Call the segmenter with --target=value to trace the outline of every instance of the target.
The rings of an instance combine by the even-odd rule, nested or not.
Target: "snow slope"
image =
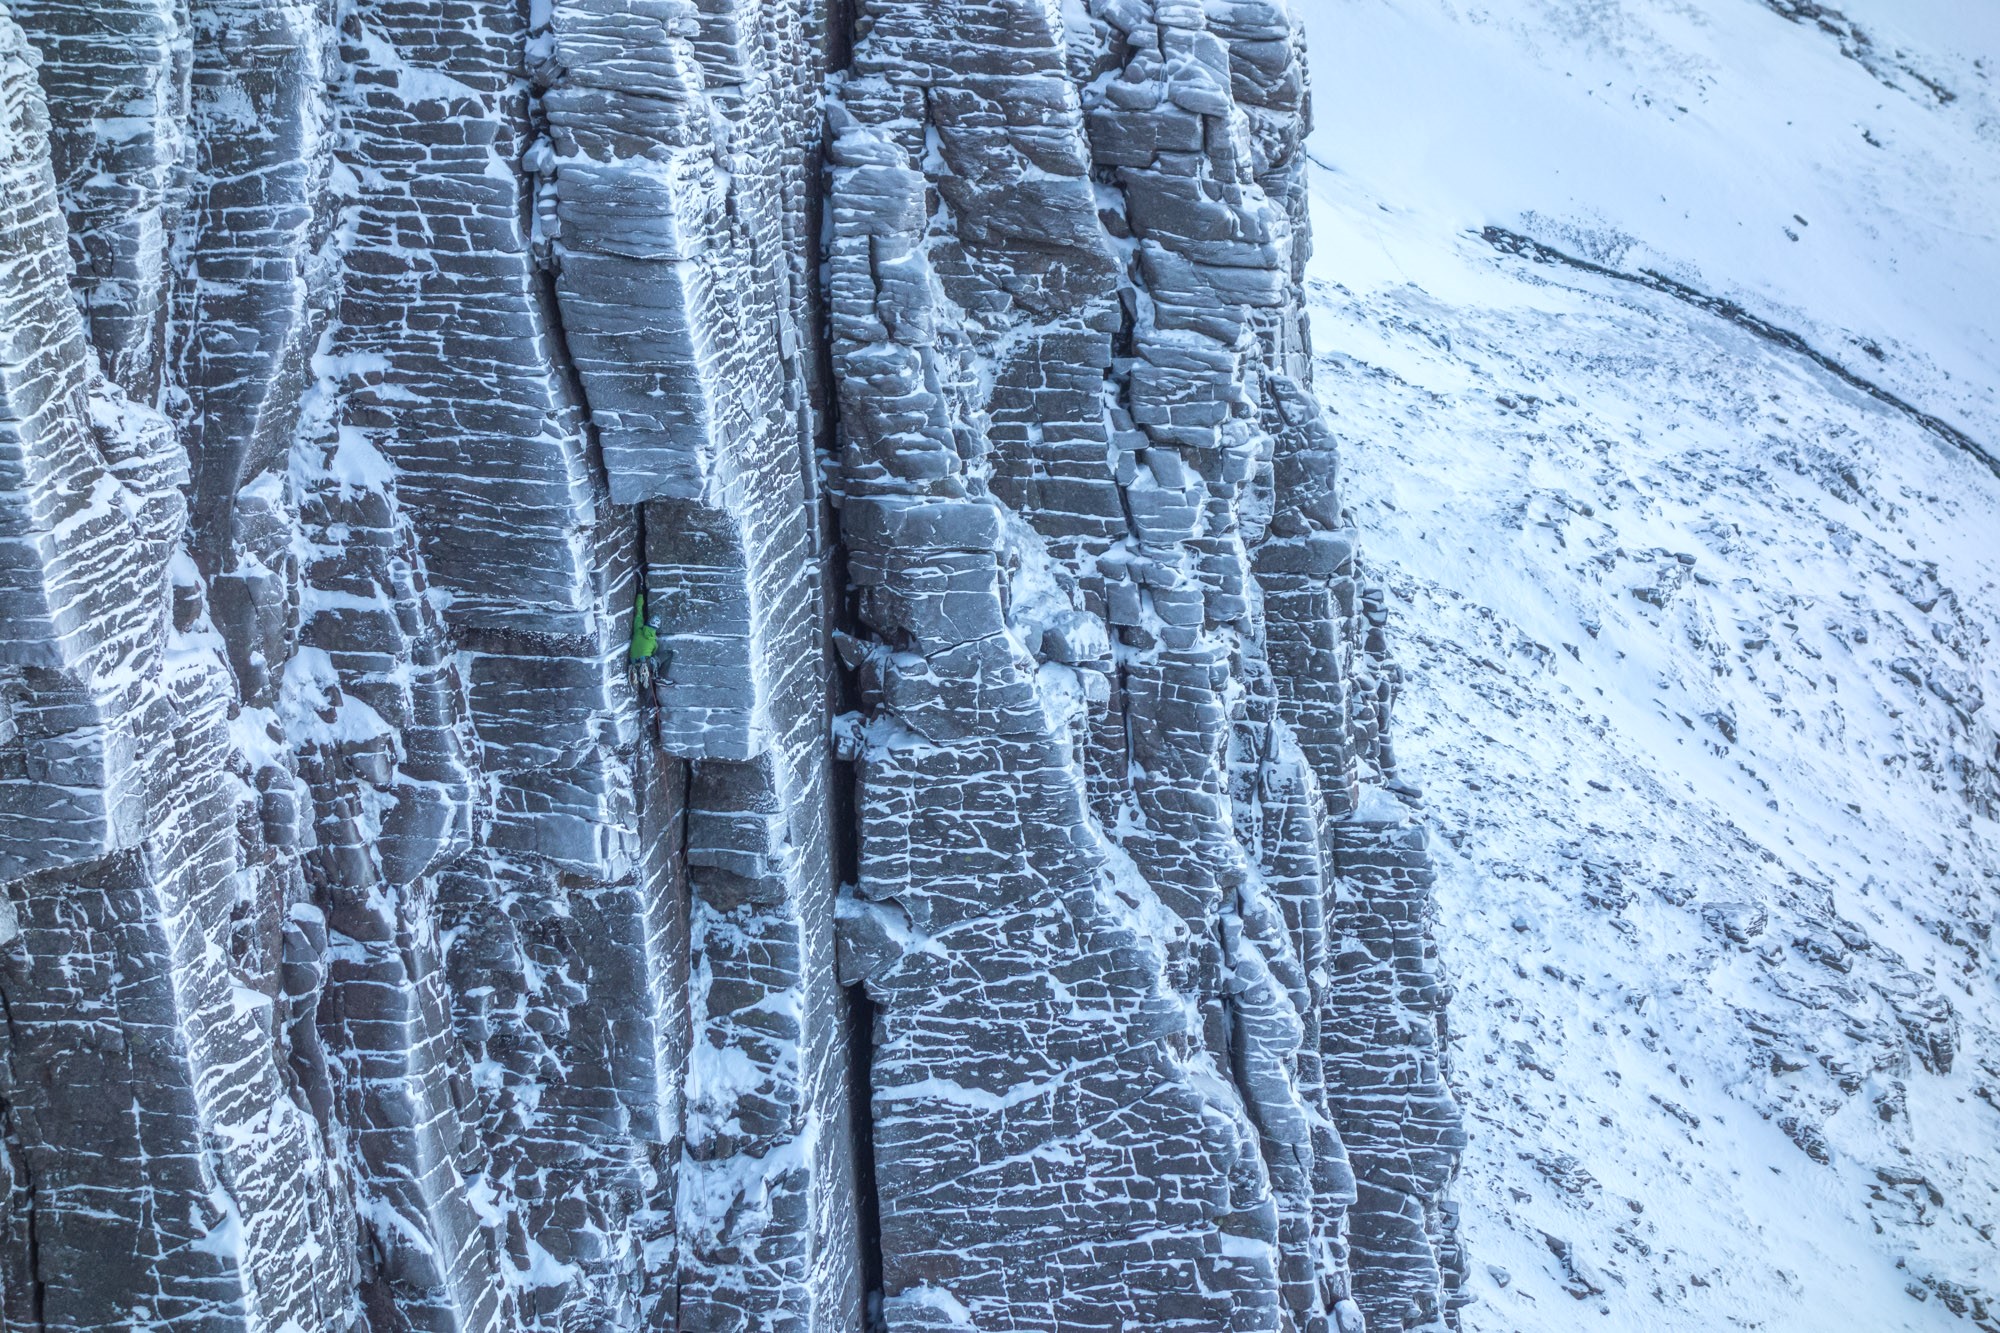
[[[1498,251],[1479,231],[1501,227],[1612,271],[1658,274],[1741,307],[1918,412],[1937,414],[1990,452],[1999,442],[2000,122],[1985,71],[2000,61],[2000,8],[1883,0],[1798,23],[1753,0],[1454,5],[1445,0],[1306,0],[1317,106],[1314,291],[1320,386],[1344,436],[1348,499],[1399,606],[1404,774],[1422,786],[1439,846],[1458,1085],[1475,1136],[1460,1186],[1481,1328],[1965,1328],[2000,1318],[2000,1013],[2000,767],[1993,638],[2000,625],[2000,479],[1964,448],[1800,353],[1673,294],[1603,273]]]
[[[2000,396],[2000,325],[1991,308],[2000,286],[2000,235],[1991,218],[2000,180],[2000,7],[1977,0],[1860,0],[1841,15],[1803,0],[1512,0],[1486,5],[1440,0],[1301,0],[1310,29],[1318,158],[1389,204],[1446,227],[1502,223],[1582,257],[1634,271],[1650,267],[1746,305],[1966,429],[1990,436]],[[1788,20],[1777,9],[1818,10],[1818,21]]]

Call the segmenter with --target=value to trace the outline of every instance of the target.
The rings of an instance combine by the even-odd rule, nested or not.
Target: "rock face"
[[[5,1137],[0,1286],[7,1327],[292,1330],[1404,1330],[1454,1324],[1463,1267],[1446,1190],[1464,1138],[1449,1094],[1425,837],[1388,745],[1398,673],[1338,490],[1336,441],[1312,390],[1304,309],[1306,80],[1300,31],[1279,0],[1036,3],[390,0],[16,0],[0,29],[0,1097]]]

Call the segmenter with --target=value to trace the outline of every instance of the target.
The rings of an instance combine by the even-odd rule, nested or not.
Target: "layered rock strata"
[[[1303,307],[1305,74],[1299,32],[1281,4],[750,2],[27,0],[0,21],[0,611],[0,1004],[4,1004],[4,1318],[11,1327],[476,1330],[1417,1329],[1453,1323],[1461,1266],[1445,1191],[1463,1138],[1448,1094],[1424,837],[1388,745],[1397,673],[1338,493],[1336,443],[1312,391]]]

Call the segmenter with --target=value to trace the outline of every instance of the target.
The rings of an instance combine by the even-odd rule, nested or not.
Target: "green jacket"
[[[628,659],[635,662],[651,659],[655,656],[658,646],[658,636],[656,630],[646,622],[645,595],[643,590],[636,593]]]

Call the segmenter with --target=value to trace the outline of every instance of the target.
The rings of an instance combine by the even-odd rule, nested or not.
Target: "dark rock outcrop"
[[[1398,675],[1339,495],[1335,439],[1313,394],[1303,306],[1305,73],[1299,29],[1278,1],[806,5],[667,0],[360,0],[330,8],[278,0],[23,0],[0,29],[0,963],[4,1322],[36,1328],[714,1330],[1178,1329],[1354,1333],[1450,1323],[1463,1269],[1446,1190],[1463,1136],[1447,1091],[1426,846],[1388,742]]]

